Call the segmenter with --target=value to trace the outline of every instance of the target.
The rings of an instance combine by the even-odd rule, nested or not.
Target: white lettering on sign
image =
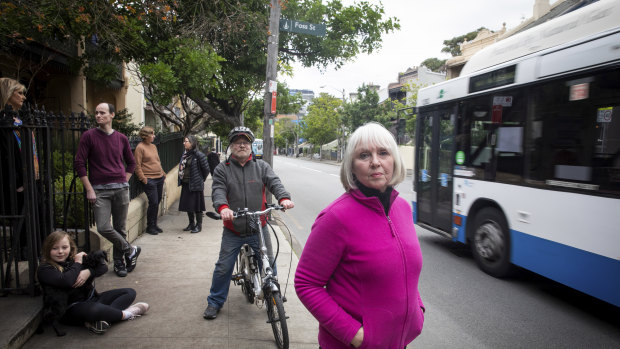
[[[295,22],[295,28],[306,29],[308,29],[308,24],[306,23]]]

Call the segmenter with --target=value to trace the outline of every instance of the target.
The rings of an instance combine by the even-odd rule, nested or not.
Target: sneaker
[[[208,305],[204,312],[203,317],[208,320],[211,320],[216,318],[218,313],[220,309],[215,307],[211,305]]]
[[[112,326],[107,322],[102,320],[100,321],[96,321],[91,323],[89,322],[85,323],[85,325],[92,333],[99,334],[103,334]]]
[[[155,230],[159,233],[163,233],[163,229],[156,225],[155,226]]]
[[[132,272],[135,268],[137,264],[137,260],[141,250],[140,246],[132,246],[131,251],[130,253],[125,255],[125,259],[127,267],[127,272]]]
[[[144,314],[149,310],[149,306],[147,303],[143,302],[139,302],[132,305],[125,310],[129,312],[133,315],[127,320],[132,320]]]
[[[114,272],[120,277],[126,277],[128,272],[123,261],[121,260],[118,260],[114,261]]]

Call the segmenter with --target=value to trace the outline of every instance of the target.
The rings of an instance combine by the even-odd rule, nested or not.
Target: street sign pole
[[[281,9],[278,0],[271,0],[268,43],[267,51],[266,86],[269,86],[270,81],[277,81],[277,61],[278,51],[279,29],[279,21]],[[272,103],[272,93],[266,87],[264,97],[264,108],[263,131],[263,159],[273,167],[273,148],[274,150],[273,137],[270,125],[270,119],[275,116],[272,112],[271,101]]]

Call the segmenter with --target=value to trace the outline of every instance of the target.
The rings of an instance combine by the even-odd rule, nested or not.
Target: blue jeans
[[[223,231],[219,257],[214,269],[210,294],[207,300],[208,304],[219,309],[223,306],[227,298],[230,286],[231,279],[233,271],[241,246],[246,243],[256,252],[259,251],[259,235],[255,234],[250,236],[244,237],[237,235],[225,227]],[[263,233],[266,237],[268,233],[268,228],[266,225],[263,229]],[[268,254],[273,261],[271,250],[268,246]],[[274,267],[274,274],[276,273]]]

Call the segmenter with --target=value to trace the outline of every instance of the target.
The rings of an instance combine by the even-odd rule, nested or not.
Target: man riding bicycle
[[[267,162],[253,158],[251,145],[255,138],[252,132],[249,128],[241,126],[232,129],[228,136],[229,146],[231,154],[224,164],[217,166],[213,174],[212,195],[213,207],[221,215],[224,225],[219,257],[214,270],[208,303],[203,315],[204,319],[215,319],[226,300],[235,263],[240,249],[243,244],[248,243],[255,251],[259,250],[257,227],[251,227],[246,216],[234,219],[234,210],[246,208],[252,211],[264,210],[266,204],[265,189],[270,191],[285,209],[290,209],[294,207],[294,203],[290,199],[290,195]],[[264,235],[268,236],[268,230],[265,219],[261,218],[261,223]]]

